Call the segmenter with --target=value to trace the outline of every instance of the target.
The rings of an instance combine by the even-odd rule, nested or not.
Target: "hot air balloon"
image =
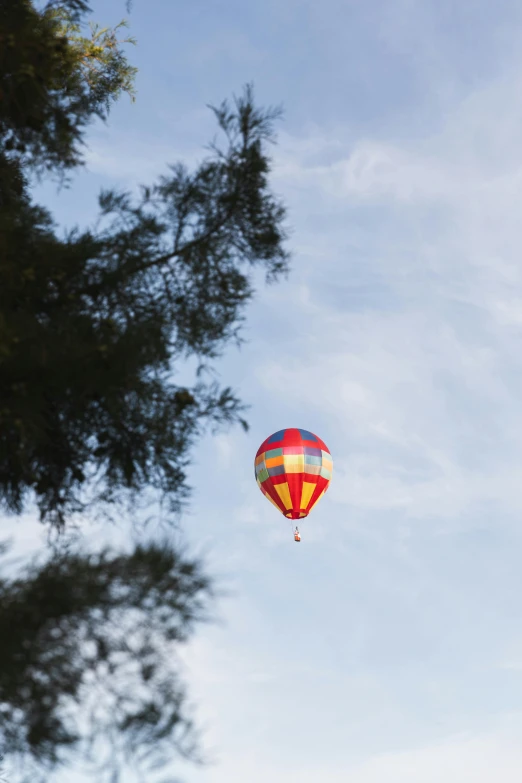
[[[284,516],[291,520],[304,519],[326,491],[330,483],[333,466],[332,457],[325,443],[312,433],[304,429],[288,428],[274,433],[264,441],[258,450],[255,460],[255,474],[259,488]],[[300,535],[297,526],[294,533],[294,539],[300,542]]]

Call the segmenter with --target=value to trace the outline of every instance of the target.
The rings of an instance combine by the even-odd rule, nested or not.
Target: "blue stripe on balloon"
[[[275,433],[267,440],[267,444],[283,440],[284,436],[285,430],[282,430]]]
[[[317,442],[317,437],[310,432],[302,429],[300,429],[298,430],[300,434],[302,439],[305,440]]]

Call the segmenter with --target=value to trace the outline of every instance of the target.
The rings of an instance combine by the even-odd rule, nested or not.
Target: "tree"
[[[202,573],[201,565],[164,545],[141,545],[130,555],[105,552],[91,556],[65,551],[43,564],[33,563],[15,579],[0,581],[0,733],[6,756],[19,762],[25,781],[44,783],[50,770],[71,760],[72,753],[91,761],[95,759],[95,780],[118,780],[118,773],[128,760],[154,767],[171,760],[173,751],[195,761],[199,759],[195,730],[185,707],[186,694],[176,670],[175,648],[188,639],[194,624],[206,619],[206,600],[213,594],[209,581]]]
[[[225,145],[211,144],[207,158],[192,173],[180,164],[135,198],[126,193],[107,192],[100,195],[100,220],[94,229],[73,229],[60,238],[48,210],[32,202],[30,186],[33,176],[69,176],[81,164],[85,130],[94,118],[106,119],[112,100],[131,90],[135,70],[125,60],[115,31],[93,29],[90,38],[81,35],[81,19],[88,9],[84,0],[52,1],[40,11],[28,0],[0,0],[0,501],[8,512],[18,513],[35,500],[43,521],[62,530],[73,513],[140,496],[151,487],[167,498],[171,511],[177,511],[187,495],[185,471],[192,447],[203,428],[242,420],[242,406],[231,390],[208,381],[203,370],[231,340],[237,340],[245,306],[253,294],[251,268],[261,266],[272,281],[287,270],[283,206],[269,191],[270,162],[266,151],[279,111],[255,107],[251,86],[233,104],[213,108]],[[142,547],[129,554],[64,552],[0,585],[0,754],[33,760],[37,771],[71,758],[97,740],[99,720],[120,761],[123,753],[195,752],[190,722],[183,708],[183,689],[172,665],[173,644],[183,641],[202,612],[211,588],[199,565],[168,545]],[[108,708],[89,725],[75,720],[89,703],[95,678]],[[200,372],[192,388],[174,384],[173,375],[178,362],[196,356]],[[125,700],[131,683],[134,704]],[[124,637],[122,631],[132,624],[133,632]]]
[[[30,0],[2,0],[0,7],[0,150],[2,167],[16,162],[25,168],[32,168],[40,173],[47,172],[63,173],[82,164],[80,149],[85,129],[95,116],[106,121],[111,104],[125,91],[134,99],[133,81],[137,70],[128,63],[121,48],[121,43],[135,43],[133,38],[118,41],[117,30],[127,25],[124,20],[114,29],[91,26],[91,37],[81,35],[81,17],[89,8],[84,0],[64,0],[49,3],[39,12]]]
[[[3,196],[7,204],[0,212],[0,499],[8,511],[20,513],[28,501],[36,499],[42,520],[61,527],[72,514],[126,498],[134,501],[147,487],[159,491],[174,512],[186,496],[185,469],[190,448],[206,426],[241,421],[241,405],[231,390],[199,377],[191,389],[173,383],[173,368],[187,356],[197,356],[200,371],[238,332],[244,307],[253,294],[249,267],[264,266],[268,280],[275,280],[287,269],[283,206],[269,191],[266,142],[273,140],[273,122],[280,111],[256,109],[250,85],[231,109],[226,102],[213,110],[225,140],[224,149],[213,143],[209,155],[193,173],[179,164],[135,200],[127,193],[105,192],[100,195],[100,222],[95,230],[73,230],[60,240],[47,210],[31,204],[24,183],[12,201],[12,176]],[[19,154],[27,155],[24,165],[56,165],[56,155],[66,168],[74,165],[83,122],[103,104],[106,79],[97,76],[95,98],[78,87],[83,60],[75,46],[66,43],[63,49],[76,66],[62,78],[64,93],[76,96],[67,117],[79,106],[81,121],[68,120],[56,142],[44,108],[40,112],[42,123],[33,135],[11,121],[3,149],[5,168],[20,166]],[[12,154],[5,147],[14,137],[22,139],[25,152]]]

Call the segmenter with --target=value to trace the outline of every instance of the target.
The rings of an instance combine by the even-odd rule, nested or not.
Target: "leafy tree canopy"
[[[47,210],[31,202],[24,176],[24,166],[72,167],[77,163],[77,149],[86,120],[106,109],[110,98],[129,88],[132,71],[118,52],[111,33],[104,33],[104,51],[92,69],[89,58],[94,44],[77,34],[79,24],[53,5],[39,15],[27,0],[15,0],[23,46],[13,45],[2,89],[9,97],[0,124],[0,176],[4,183],[0,215],[0,499],[6,510],[19,514],[29,500],[36,500],[42,520],[61,527],[71,515],[101,503],[138,497],[147,487],[159,491],[175,512],[186,494],[185,472],[190,447],[206,426],[241,421],[241,405],[230,389],[200,377],[190,389],[172,381],[176,363],[195,355],[201,365],[217,356],[229,340],[237,338],[243,310],[253,292],[250,269],[262,265],[269,281],[277,279],[287,268],[283,206],[270,190],[267,148],[279,110],[256,108],[250,85],[231,107],[227,102],[213,109],[224,143],[211,145],[208,157],[192,172],[180,163],[134,199],[129,193],[110,191],[100,194],[100,219],[95,229],[72,229],[61,239]],[[12,86],[24,82],[23,52],[45,51],[42,86],[37,90],[30,75],[26,93]],[[31,111],[38,117],[34,129],[26,121]]]
[[[136,196],[116,191],[101,193],[99,220],[94,228],[72,229],[60,238],[50,212],[32,200],[30,184],[35,176],[69,177],[81,164],[85,130],[95,118],[106,120],[113,101],[126,91],[132,98],[135,69],[126,61],[117,29],[94,28],[85,36],[82,21],[89,7],[81,0],[50,2],[40,9],[31,0],[0,0],[0,506],[16,515],[36,501],[43,522],[62,530],[72,514],[124,499],[135,501],[150,488],[166,498],[171,510],[178,510],[187,492],[185,472],[192,444],[205,428],[242,420],[242,405],[229,388],[221,388],[201,372],[192,387],[174,383],[176,366],[193,356],[201,369],[218,356],[228,342],[238,338],[245,306],[253,294],[252,271],[257,265],[274,281],[287,270],[283,204],[270,192],[268,148],[278,110],[257,108],[250,85],[234,103],[213,108],[222,141],[211,145],[208,156],[192,172],[180,163]],[[110,741],[113,766],[101,771],[116,775],[130,754],[161,765],[173,750],[196,758],[195,739],[173,653],[200,618],[212,590],[198,563],[166,544],[138,546],[131,554],[63,552],[11,579],[0,579],[0,755],[32,761],[31,783],[47,779],[45,771],[89,749],[98,754],[101,740]]]
[[[89,9],[84,0],[67,0],[49,3],[39,11],[31,0],[2,0],[0,7],[0,150],[11,161],[18,161],[26,169],[30,167],[38,171],[64,172],[82,163],[80,151],[84,129],[93,118],[107,119],[111,104],[125,91],[134,99],[133,81],[137,70],[128,63],[120,46],[124,43],[136,43],[132,37],[119,41],[117,31],[127,25],[124,20],[114,29],[91,26],[91,36],[82,36],[81,16]]]
[[[129,763],[156,768],[172,759],[173,752],[195,761],[200,760],[195,729],[186,706],[186,692],[177,674],[175,648],[188,639],[195,623],[206,619],[206,603],[212,592],[208,578],[202,575],[200,563],[172,550],[169,544],[139,546],[131,555],[105,552],[93,556],[64,551],[43,565],[34,562],[14,579],[0,579],[0,749],[28,783],[44,783],[50,770],[71,761],[72,754],[88,763],[97,780],[118,780],[117,773]]]

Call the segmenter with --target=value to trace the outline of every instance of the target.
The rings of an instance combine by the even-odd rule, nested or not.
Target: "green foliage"
[[[96,116],[105,120],[111,104],[123,91],[133,96],[133,80],[137,69],[129,65],[120,48],[120,43],[135,43],[133,39],[118,41],[116,31],[127,23],[123,22],[115,29],[92,27],[90,39],[81,35],[80,12],[88,7],[83,3],[49,3],[39,12],[29,0],[9,0],[0,13],[0,153],[19,162],[26,169],[29,165],[39,171],[63,172],[81,164],[80,146],[85,126]]]
[[[21,512],[27,497],[35,494],[43,520],[61,526],[68,516],[100,501],[113,501],[126,491],[132,496],[150,486],[168,497],[174,512],[186,494],[185,471],[188,450],[205,426],[232,422],[240,418],[241,406],[231,391],[200,379],[190,390],[172,382],[174,363],[194,354],[203,362],[216,357],[227,342],[237,336],[242,308],[252,295],[247,267],[262,263],[270,280],[286,269],[286,254],[282,247],[284,209],[268,191],[269,164],[262,144],[270,138],[273,113],[256,110],[249,88],[231,113],[226,105],[214,111],[228,141],[224,150],[218,149],[191,174],[181,164],[151,188],[145,188],[136,204],[128,194],[109,192],[99,198],[105,226],[97,231],[73,231],[63,240],[56,237],[48,213],[27,203],[15,206],[17,220],[0,213],[0,306],[0,494],[8,511]],[[86,499],[86,491],[95,486],[96,494]]]
[[[100,194],[100,219],[93,229],[75,229],[60,237],[48,210],[32,202],[29,184],[34,174],[65,176],[82,163],[81,149],[86,128],[94,118],[106,119],[113,101],[126,91],[132,98],[135,71],[123,56],[116,29],[92,27],[90,36],[82,35],[82,18],[88,8],[84,0],[59,0],[38,10],[30,0],[0,0],[0,506],[17,515],[35,501],[43,521],[61,531],[73,514],[129,501],[134,504],[152,489],[167,501],[169,511],[177,512],[187,497],[186,472],[191,448],[204,430],[243,421],[242,406],[230,388],[222,388],[204,372],[230,341],[239,341],[244,309],[253,294],[252,269],[263,268],[268,281],[276,280],[287,270],[283,206],[270,191],[268,146],[279,111],[255,107],[251,86],[233,103],[213,109],[224,142],[211,144],[209,154],[193,172],[179,164],[137,196],[113,191]],[[61,554],[11,580],[0,579],[0,754],[33,762],[28,781],[46,781],[46,771],[82,752],[96,757],[110,740],[110,763],[95,774],[98,782],[109,773],[113,782],[125,761],[140,755],[161,766],[175,751],[197,759],[194,731],[186,710],[184,691],[176,672],[174,651],[201,617],[210,588],[198,565],[168,547],[142,546],[129,555]],[[176,369],[190,357],[197,359],[198,371],[194,385],[176,384]]]
[[[223,149],[213,143],[210,156],[192,173],[180,164],[135,200],[127,193],[106,192],[100,196],[101,220],[96,230],[75,230],[59,239],[48,211],[31,203],[23,171],[32,166],[67,167],[77,165],[81,131],[90,116],[102,113],[123,88],[129,90],[133,69],[125,66],[114,33],[94,28],[91,40],[82,37],[69,12],[51,6],[39,15],[27,0],[15,0],[15,45],[4,50],[2,90],[7,99],[0,116],[0,260],[0,501],[8,512],[21,513],[27,501],[37,500],[42,520],[61,527],[72,514],[127,498],[132,501],[148,487],[167,497],[172,511],[178,511],[187,493],[185,474],[189,450],[206,426],[242,421],[241,406],[231,390],[200,378],[191,389],[172,382],[176,363],[193,354],[203,363],[216,357],[228,341],[237,337],[244,306],[253,294],[248,267],[263,265],[270,281],[286,270],[284,209],[268,188],[269,162],[266,149],[278,111],[256,109],[249,86],[231,109],[226,102],[214,111],[225,140]],[[15,137],[15,149],[5,151]]]
[[[43,565],[34,563],[15,579],[0,581],[0,749],[25,763],[25,775],[34,783],[46,780],[46,771],[69,760],[73,752],[96,763],[96,781],[111,779],[125,763],[157,766],[176,753],[198,761],[195,730],[185,707],[185,691],[177,676],[175,649],[188,638],[195,623],[206,619],[205,604],[213,592],[197,561],[189,560],[166,544],[138,546],[131,555],[61,553]]]

